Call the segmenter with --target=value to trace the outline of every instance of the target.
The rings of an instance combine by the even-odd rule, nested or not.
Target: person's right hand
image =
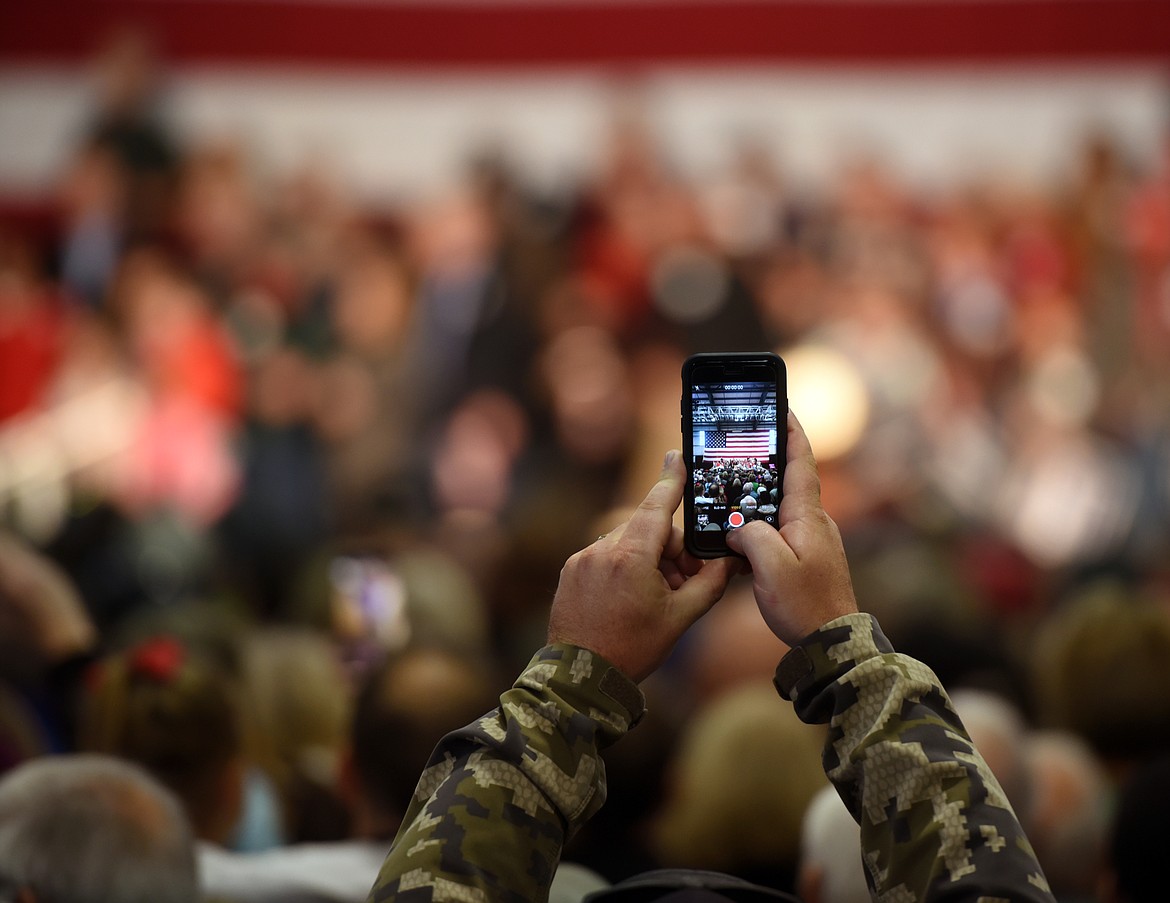
[[[752,566],[754,594],[762,616],[775,636],[791,646],[829,621],[858,611],[840,532],[821,505],[819,475],[809,441],[795,416],[790,411],[787,420],[787,457],[779,515],[779,530],[757,520],[727,534],[728,547],[746,557]]]
[[[673,515],[682,501],[687,474],[679,452],[673,449],[666,457],[661,475],[630,519],[570,558],[563,568],[550,613],[548,640],[584,647],[605,657],[632,681],[641,682],[663,663],[683,633],[719,600],[741,563],[730,557],[700,562],[685,551],[682,530],[673,524]]]

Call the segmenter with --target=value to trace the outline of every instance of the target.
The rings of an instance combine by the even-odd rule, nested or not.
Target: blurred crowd
[[[182,140],[159,113],[155,61],[132,41],[102,60],[100,101],[80,130],[50,210],[0,216],[0,769],[47,752],[86,748],[140,761],[180,795],[200,838],[237,851],[392,835],[402,788],[373,789],[378,778],[410,787],[436,736],[482,709],[539,646],[560,566],[641,496],[679,436],[680,363],[692,351],[778,350],[789,362],[792,402],[821,458],[825,505],[844,533],[861,606],[876,613],[896,646],[933,666],[947,687],[971,691],[971,729],[987,706],[1000,706],[979,743],[1010,792],[1063,900],[1092,900],[1119,790],[1142,763],[1170,751],[1170,139],[1156,158],[1132,159],[1104,133],[1092,134],[1045,183],[969,176],[928,192],[903,183],[877,160],[857,158],[816,191],[791,182],[762,147],[746,143],[725,169],[700,182],[682,178],[644,118],[616,116],[597,168],[560,195],[536,192],[501,151],[484,150],[449,191],[388,209],[357,206],[327,170],[269,173],[239,144]],[[823,783],[817,750],[747,691],[770,676],[783,650],[759,627],[741,587],[696,628],[664,673],[648,685],[652,717],[611,753],[609,803],[568,854],[613,880],[655,862],[718,868],[793,888],[804,813]],[[158,691],[191,699],[191,708],[144,698]],[[398,668],[427,651],[434,667]]]

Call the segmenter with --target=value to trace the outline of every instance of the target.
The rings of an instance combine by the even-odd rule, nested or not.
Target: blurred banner
[[[0,58],[8,61],[59,60],[89,55],[102,33],[130,22],[152,29],[169,59],[184,63],[237,62],[376,65],[640,64],[650,62],[742,61],[771,62],[885,62],[1036,59],[1048,61],[1150,58],[1167,61],[1170,5],[1163,0],[782,0],[778,2],[655,2],[651,0],[530,0],[526,2],[402,2],[395,0],[280,2],[273,0],[73,0],[49,3],[36,0],[11,0],[0,8]]]
[[[631,113],[648,121],[676,170],[690,179],[703,178],[751,143],[773,155],[794,179],[822,185],[857,156],[875,156],[920,188],[989,170],[1023,180],[1062,168],[1086,131],[1109,132],[1132,154],[1148,158],[1160,146],[1170,103],[1170,3],[1165,0],[811,0],[772,2],[620,0],[465,1],[331,0],[10,0],[0,4],[0,209],[39,206],[51,195],[81,126],[103,102],[102,49],[129,29],[144,38],[156,60],[155,113],[188,142],[243,144],[257,164],[275,176],[311,165],[328,171],[362,203],[384,205],[447,188],[484,151],[505,155],[543,190],[557,192],[594,170],[611,123]]]

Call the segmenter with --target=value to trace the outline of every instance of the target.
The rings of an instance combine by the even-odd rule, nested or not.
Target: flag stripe
[[[764,458],[775,452],[775,430],[756,430],[727,432],[720,430],[706,430],[704,434],[704,447],[706,457],[731,459]]]

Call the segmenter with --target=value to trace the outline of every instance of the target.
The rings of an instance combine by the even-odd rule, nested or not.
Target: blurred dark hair
[[[117,756],[140,764],[180,797],[197,828],[203,826],[215,815],[207,809],[217,804],[220,796],[214,791],[226,766],[243,754],[243,737],[239,697],[233,684],[218,668],[192,653],[188,647],[173,637],[156,637],[121,653],[108,656],[93,665],[82,700],[78,741],[82,749]]]
[[[1122,789],[1110,842],[1109,855],[1121,896],[1128,903],[1160,903],[1166,899],[1167,885],[1165,854],[1170,844],[1170,821],[1166,820],[1170,807],[1170,756],[1164,756],[1148,763],[1133,774]]]
[[[470,723],[495,705],[494,684],[488,669],[450,652],[430,648],[409,650],[386,661],[370,674],[359,691],[353,715],[351,737],[354,765],[363,790],[375,806],[386,814],[401,817],[408,807],[420,775],[438,741],[449,732]]]

